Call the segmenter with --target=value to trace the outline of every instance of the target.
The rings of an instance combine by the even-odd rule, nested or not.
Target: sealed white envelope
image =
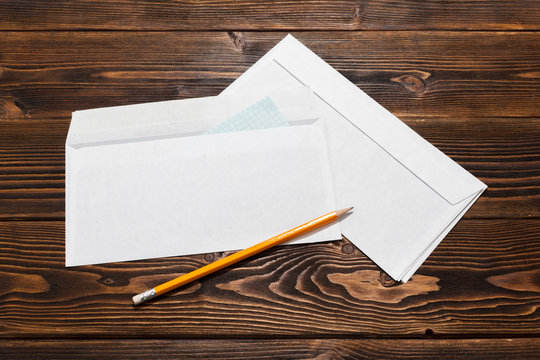
[[[337,207],[355,206],[355,212],[341,223],[342,233],[394,279],[407,281],[485,189],[485,185],[425,140],[293,37],[288,35],[225,90],[221,96],[240,96],[257,91],[264,91],[266,87],[307,85],[313,90],[322,117],[326,118],[326,134],[337,202]]]
[[[335,201],[328,162],[326,142],[321,122],[305,122],[295,126],[208,135],[199,135],[246,105],[239,100],[211,97],[80,111],[74,113],[66,144],[66,265],[70,266],[239,249],[252,245],[335,209]],[[341,239],[339,224],[335,224],[303,238],[299,242]]]

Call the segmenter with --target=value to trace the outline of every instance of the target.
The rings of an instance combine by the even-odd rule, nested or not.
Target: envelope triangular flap
[[[453,205],[482,190],[486,186],[448,157],[420,136],[319,57],[293,37],[289,35],[277,45],[271,52],[274,60],[288,72],[302,83],[311,87],[313,92],[362,132],[448,202]]]

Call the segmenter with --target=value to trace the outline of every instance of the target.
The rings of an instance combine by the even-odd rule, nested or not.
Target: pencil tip
[[[335,212],[338,217],[348,212],[354,208],[352,207],[348,207],[350,208],[347,208],[335,211]]]

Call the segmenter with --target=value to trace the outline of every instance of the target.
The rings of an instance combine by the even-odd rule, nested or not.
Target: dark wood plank
[[[226,359],[357,359],[442,359],[451,358],[456,360],[465,359],[518,360],[535,358],[540,352],[540,338],[507,339],[466,339],[448,340],[426,339],[282,339],[256,340],[147,340],[143,339],[105,340],[34,340],[0,341],[0,355],[4,360],[15,359],[72,359],[76,357],[87,359],[114,359],[118,358],[141,359],[153,359],[174,358],[205,359],[213,358]]]
[[[72,110],[192,97],[216,95],[279,41],[286,33],[153,32],[3,32],[0,37],[0,119],[43,118],[68,117]],[[482,32],[305,32],[294,34],[302,41],[347,77],[397,116],[450,118],[458,120],[497,117],[540,117],[537,92],[540,88],[540,32],[500,33]]]
[[[27,219],[31,218],[50,219],[63,219],[65,206],[65,185],[64,181],[65,165],[65,154],[64,145],[69,125],[69,119],[45,119],[43,120],[0,120],[0,219]]]
[[[376,266],[346,241],[279,247],[136,308],[132,305],[131,296],[164,281],[197,268],[224,255],[220,253],[70,268],[64,268],[64,222],[1,222],[0,227],[0,338],[107,337],[138,337],[211,338],[224,337],[253,338],[271,336],[319,337],[352,336],[420,337],[429,334],[436,336],[539,336],[540,325],[540,220],[465,220],[460,222],[408,283],[395,286],[389,285]]]
[[[0,3],[0,29],[31,30],[68,29],[171,30],[234,30],[238,29],[267,30],[277,29],[312,30],[358,30],[365,29],[390,30],[435,29],[480,30],[540,29],[540,4],[536,1],[503,0],[485,1],[480,0],[466,1],[453,0],[447,1],[432,0],[424,1],[386,0],[374,0],[356,1],[352,0],[324,1],[303,0],[265,1],[256,0],[240,2],[230,0],[220,1],[201,0],[196,2],[164,0],[158,2],[125,0],[115,1],[94,0],[60,1],[33,0],[29,1],[10,1]]]
[[[479,119],[462,121],[453,119],[440,120],[435,118],[414,119],[404,118],[405,122],[422,136],[485,183],[489,187],[464,217],[469,218],[521,218],[540,217],[540,118]]]

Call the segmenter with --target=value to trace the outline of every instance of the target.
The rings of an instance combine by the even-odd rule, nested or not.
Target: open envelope
[[[321,123],[308,116],[296,126],[209,135],[200,134],[250,104],[255,98],[249,96],[241,99],[218,97],[171,101],[79,111],[74,112],[66,144],[66,265],[70,266],[239,249],[247,247],[335,209],[326,142]],[[334,224],[297,241],[304,242],[341,239],[339,224]],[[299,111],[297,101],[288,107],[286,101],[293,101],[282,94],[278,101],[288,115],[309,112]]]
[[[320,113],[327,121],[326,133],[338,207],[355,206],[354,214],[341,222],[342,233],[395,280],[407,281],[485,189],[485,185],[417,134],[292,36],[288,35],[225,90],[223,96],[240,96],[257,91],[265,91],[267,87],[303,85],[309,86],[317,98]]]

